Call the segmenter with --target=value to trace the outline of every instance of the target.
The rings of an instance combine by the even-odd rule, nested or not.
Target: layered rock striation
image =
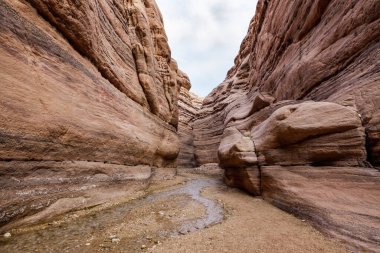
[[[295,1],[261,0],[258,4],[255,17],[251,21],[248,33],[242,44],[234,66],[228,73],[226,79],[206,97],[196,115],[193,125],[196,164],[218,163],[225,171],[225,180],[228,185],[241,188],[254,195],[260,195],[278,207],[309,219],[322,230],[350,243],[357,250],[378,251],[380,239],[376,233],[380,228],[378,207],[380,192],[379,172],[372,166],[379,166],[380,74],[380,1],[328,1],[320,0],[316,1],[300,0]],[[360,193],[352,195],[351,187]]]
[[[164,178],[173,175],[177,164],[182,167],[216,168],[217,162],[224,170],[226,183],[262,197],[273,204],[308,220],[323,231],[350,243],[355,250],[379,251],[379,232],[380,174],[373,166],[380,166],[380,2],[375,0],[362,1],[324,0],[259,0],[256,12],[236,59],[224,82],[203,99],[189,92],[190,82],[171,57],[160,12],[154,0],[77,1],[73,0],[0,0],[0,77],[2,81],[0,107],[0,231],[44,219],[74,209],[97,205],[142,188],[154,177]]]
[[[194,144],[194,134],[193,123],[197,116],[197,113],[201,106],[203,98],[200,97],[189,91],[188,87],[182,87],[180,93],[178,104],[179,108],[179,116],[178,133],[180,141],[180,150],[179,154],[177,158],[177,166],[187,168],[192,168],[197,166],[195,155]]]
[[[109,1],[80,1],[0,0],[0,76],[1,80],[0,119],[0,173],[1,177],[0,226],[17,218],[40,211],[68,193],[78,198],[81,192],[109,184],[149,179],[153,167],[174,167],[179,150],[179,141],[176,128],[178,124],[178,97],[181,87],[189,87],[189,80],[178,68],[176,62],[172,59],[159,9],[153,0]]]
[[[368,138],[367,149],[370,163],[378,166],[378,128],[380,99],[379,92],[379,22],[379,4],[376,0],[363,3],[352,1],[259,1],[255,17],[251,22],[247,37],[243,41],[240,51],[235,61],[235,65],[229,72],[225,81],[211,92],[204,100],[203,105],[194,124],[196,135],[196,153],[199,163],[218,162],[217,152],[223,131],[229,124],[238,124],[256,112],[250,108],[259,95],[269,94],[277,103],[285,103],[289,100],[306,101],[328,101],[351,107],[359,113]],[[208,127],[208,122],[213,122],[215,127]]]

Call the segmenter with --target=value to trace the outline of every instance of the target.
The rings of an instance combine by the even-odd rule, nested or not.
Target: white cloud
[[[247,32],[249,23],[255,12],[257,0],[236,0],[232,1],[226,0],[156,0],[164,18],[165,27],[169,40],[172,51],[172,57],[177,60],[181,69],[189,75],[193,86],[192,91],[200,95],[205,96],[224,79],[229,68],[233,66],[233,61],[239,49],[241,43]]]

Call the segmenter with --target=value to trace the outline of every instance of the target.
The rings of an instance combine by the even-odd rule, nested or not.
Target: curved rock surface
[[[378,231],[380,230],[380,209],[377,207],[380,200],[380,173],[377,169],[345,167],[321,167],[299,166],[289,167],[273,166],[261,167],[262,179],[262,187],[264,199],[286,211],[296,214],[299,217],[310,222],[320,230],[348,244],[352,252],[379,252],[380,248],[380,239]]]
[[[228,185],[241,188],[254,195],[259,195],[281,208],[307,218],[324,231],[350,243],[357,250],[379,251],[380,240],[375,231],[379,230],[378,196],[380,181],[377,170],[370,167],[380,165],[379,155],[380,103],[380,1],[306,0],[260,0],[238,55],[224,82],[214,89],[204,100],[193,121],[195,156],[197,164],[218,163],[225,171],[225,181]],[[357,189],[361,194],[353,196],[351,189]]]
[[[80,185],[93,182],[93,186],[98,186],[97,175],[104,179],[100,182],[123,182],[140,179],[139,168],[145,173],[144,179],[149,179],[151,173],[142,167],[133,167],[132,171],[129,166],[142,165],[157,167],[174,167],[179,150],[179,141],[176,128],[178,123],[178,93],[182,86],[189,88],[189,80],[178,68],[171,55],[164,29],[161,14],[153,0],[114,1],[36,0],[0,0],[0,77],[2,81],[0,88],[0,175],[6,182],[1,185],[0,224],[24,215],[54,202],[53,193],[81,192]],[[15,189],[19,191],[30,186],[23,183],[26,176],[32,178],[35,185],[40,185],[39,190],[31,191],[27,195],[29,199],[44,198],[44,204],[26,205],[14,212],[8,208],[11,200],[13,210],[21,202],[25,202],[26,195],[21,198],[8,193]],[[55,188],[51,182],[56,177],[68,183],[79,183],[78,189],[73,190],[62,182]],[[107,170],[116,172],[121,177],[103,176]],[[92,165],[91,169],[86,166],[86,162]],[[9,179],[14,183],[10,188]]]
[[[359,116],[357,112],[349,108],[334,103],[324,102],[306,102],[298,104],[285,106],[277,110],[272,114],[263,122],[257,126],[252,128],[251,135],[255,146],[255,150],[261,165],[272,165],[276,164],[289,166],[291,165],[314,164],[343,164],[346,166],[358,166],[363,165],[367,157],[365,146],[365,133]]]
[[[380,56],[380,4],[377,0],[364,1],[309,1],[305,0],[289,1],[263,1],[258,2],[256,16],[252,19],[248,33],[235,60],[235,65],[229,72],[225,81],[212,91],[204,100],[202,107],[194,124],[197,163],[218,162],[217,151],[224,130],[228,124],[239,124],[245,119],[256,116],[250,108],[259,93],[270,94],[279,103],[285,103],[289,100],[303,100],[328,101],[355,108],[360,115],[368,137],[368,154],[370,162],[375,165],[379,165],[379,152],[380,70],[379,60]],[[240,122],[231,123],[231,120]]]
[[[83,208],[100,204],[134,190],[142,189],[152,179],[162,179],[174,176],[176,164],[183,167],[202,165],[201,170],[224,168],[226,184],[261,196],[275,205],[309,220],[322,230],[351,244],[355,251],[379,251],[379,171],[371,167],[380,165],[380,2],[376,0],[259,0],[257,10],[235,61],[224,82],[203,99],[189,93],[190,81],[171,57],[160,12],[154,0],[101,0],[87,1],[65,0],[0,0],[0,146],[0,231],[26,223],[30,223],[77,208]]]

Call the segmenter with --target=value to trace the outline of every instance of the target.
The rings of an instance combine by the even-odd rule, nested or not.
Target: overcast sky
[[[205,96],[220,83],[224,80],[227,72],[233,65],[233,61],[238,52],[241,43],[247,32],[249,23],[255,12],[257,0],[156,0],[159,6],[164,18],[165,29],[169,39],[169,43],[172,50],[172,57],[176,59],[180,68],[189,75],[192,85],[191,91],[201,96]]]

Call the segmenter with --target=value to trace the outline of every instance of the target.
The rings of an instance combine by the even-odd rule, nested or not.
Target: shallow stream
[[[168,237],[178,236],[204,228],[222,221],[224,217],[224,209],[218,201],[202,196],[202,191],[206,188],[220,185],[219,179],[209,178],[195,178],[160,192],[149,194],[144,197],[120,204],[98,212],[90,212],[85,215],[73,218],[63,222],[51,222],[46,226],[28,231],[13,233],[11,238],[0,238],[0,252],[4,253],[9,252],[15,253],[20,252],[104,252],[139,252],[148,250],[153,248],[163,240]]]

